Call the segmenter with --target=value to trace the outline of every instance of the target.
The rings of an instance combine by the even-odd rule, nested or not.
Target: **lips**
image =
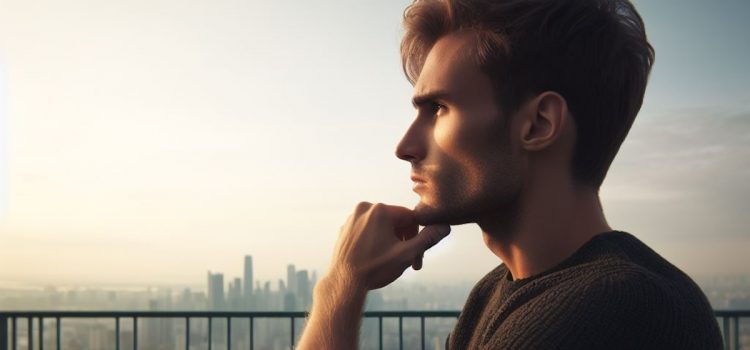
[[[424,183],[427,181],[422,177],[418,175],[414,174],[412,174],[411,177],[410,177],[413,182]]]
[[[412,173],[410,178],[413,182],[412,190],[418,194],[426,188],[426,182],[427,182],[425,178],[416,174]]]

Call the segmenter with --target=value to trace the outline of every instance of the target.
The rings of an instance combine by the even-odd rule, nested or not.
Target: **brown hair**
[[[641,106],[649,74],[654,58],[654,50],[647,40],[643,21],[631,3],[626,0],[415,0],[404,12],[404,24],[406,31],[401,44],[401,54],[404,71],[411,84],[415,83],[429,51],[437,40],[448,34],[460,31],[467,31],[477,33],[472,57],[493,82],[502,112],[506,115],[513,113],[529,98],[545,91],[555,91],[564,97],[576,123],[577,136],[572,163],[573,176],[578,184],[593,186],[596,191],[601,185],[609,167],[627,134]]]

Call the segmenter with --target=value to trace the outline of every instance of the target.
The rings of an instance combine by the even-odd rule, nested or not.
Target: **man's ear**
[[[529,151],[537,151],[545,149],[559,139],[565,126],[568,121],[568,109],[566,100],[559,94],[555,92],[548,91],[542,93],[526,102],[526,113],[522,122],[520,139],[522,149]]]

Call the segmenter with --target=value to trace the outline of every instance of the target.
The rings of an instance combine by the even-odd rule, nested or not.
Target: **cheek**
[[[461,122],[459,118],[447,117],[442,119],[437,119],[433,132],[434,141],[438,151],[448,157],[459,161],[472,153],[474,147],[470,128],[466,124]]]
[[[492,147],[488,144],[487,131],[465,122],[461,123],[457,118],[447,118],[437,123],[434,130],[434,138],[437,151],[441,153],[442,172],[445,176],[449,174],[453,181],[458,181],[460,186],[470,191],[481,188],[484,180],[487,176],[484,172],[488,161],[492,155]]]

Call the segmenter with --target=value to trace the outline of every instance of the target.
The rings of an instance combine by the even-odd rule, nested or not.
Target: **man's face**
[[[495,219],[512,219],[520,190],[518,167],[508,130],[496,102],[491,81],[465,53],[472,40],[466,33],[442,37],[430,51],[415,86],[414,100],[418,115],[399,144],[396,153],[398,157],[411,163],[415,192],[420,195],[420,201],[414,209],[420,225],[443,223],[453,225],[480,221],[491,217]]]

